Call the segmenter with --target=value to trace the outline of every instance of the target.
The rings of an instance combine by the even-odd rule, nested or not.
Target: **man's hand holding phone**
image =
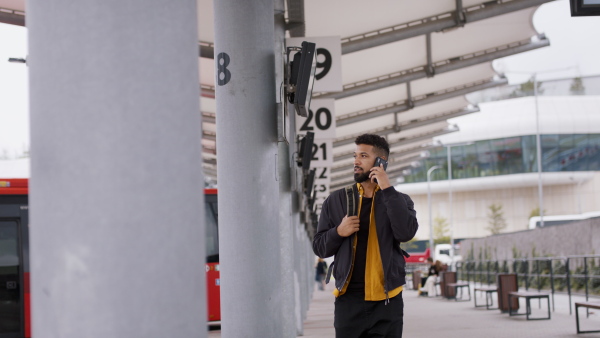
[[[387,188],[391,186],[388,175],[385,171],[387,167],[388,162],[380,157],[377,157],[375,161],[374,167],[370,169],[371,172],[369,176],[372,182],[377,183],[382,190]]]

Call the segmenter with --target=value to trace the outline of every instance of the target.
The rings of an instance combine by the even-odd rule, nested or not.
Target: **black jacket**
[[[400,247],[400,243],[409,241],[415,236],[418,226],[414,204],[408,195],[397,192],[393,186],[383,190],[377,191],[375,195],[375,220],[381,258],[383,266],[385,283],[384,287],[385,293],[405,284],[405,260]],[[313,240],[313,251],[319,257],[324,258],[335,255],[334,274],[337,289],[341,291],[350,273],[353,252],[352,247],[353,238],[356,234],[346,237],[341,237],[337,232],[337,227],[345,216],[347,212],[347,202],[344,188],[332,193],[323,203],[316,234]],[[355,201],[359,200],[358,191],[355,191]]]

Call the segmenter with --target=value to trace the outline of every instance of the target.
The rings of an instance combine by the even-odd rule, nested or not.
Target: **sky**
[[[545,33],[552,46],[496,60],[493,64],[497,72],[504,73],[508,78],[511,85],[527,81],[535,71],[539,80],[545,80],[581,76],[600,75],[600,39],[597,35],[600,30],[600,17],[570,17],[569,0],[559,0],[542,5],[536,12],[533,19],[534,26],[538,32]],[[9,57],[25,58],[27,54],[27,30],[23,27],[0,24],[0,160],[17,158],[29,148],[29,128],[27,84],[27,65],[7,62]]]
[[[27,54],[27,33],[26,28],[12,25],[0,24],[0,160],[7,158],[16,158],[29,148],[28,90],[28,79],[27,68],[25,64],[8,62],[9,57],[25,58]]]

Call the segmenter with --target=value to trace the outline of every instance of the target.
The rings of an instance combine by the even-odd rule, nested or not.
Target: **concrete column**
[[[222,337],[285,337],[282,321],[282,286],[279,203],[277,116],[274,43],[274,0],[239,1],[235,0],[214,1],[215,21],[215,57],[217,80],[216,92],[217,110],[216,114],[219,192],[219,214],[221,287]]]
[[[285,97],[280,96],[280,87],[276,86],[276,96],[278,121],[278,151],[279,213],[281,281],[282,323],[283,337],[295,337],[298,333],[295,321],[295,298],[294,275],[294,235],[292,219],[291,160],[289,140],[295,140],[295,128],[285,128],[294,112],[286,116],[285,108],[287,101]],[[284,0],[274,0],[274,23],[275,83],[283,83],[285,74],[285,37],[286,33],[285,26],[285,5]]]
[[[299,333],[295,321],[295,298],[294,275],[294,236],[291,209],[290,171],[288,146],[284,143],[280,143],[279,146],[280,189],[279,219],[280,225],[281,274],[282,292],[281,296],[282,306],[282,323],[284,335],[281,337],[295,337]]]
[[[31,234],[31,278],[33,337],[89,338],[124,337],[206,337],[203,198],[203,180],[201,170],[199,95],[196,0],[183,0],[174,5],[170,0],[77,0],[30,0],[27,5],[29,46],[32,175],[30,184]]]

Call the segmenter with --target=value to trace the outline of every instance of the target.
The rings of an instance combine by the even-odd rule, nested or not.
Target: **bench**
[[[455,298],[456,294],[454,288],[448,288],[447,285],[451,283],[457,283],[456,272],[445,271],[441,271],[443,272],[440,272],[440,288],[442,297],[449,299],[451,299]]]
[[[483,307],[485,306],[487,310],[495,310],[500,308],[498,307],[492,308],[493,304],[493,298],[492,294],[498,292],[498,288],[496,287],[477,287],[475,288],[474,289],[474,299],[475,307]],[[478,305],[477,302],[477,298],[476,294],[479,290],[479,292],[484,292],[485,294],[486,300],[486,304],[484,305]]]
[[[549,293],[533,292],[529,292],[525,291],[523,292],[509,292],[508,296],[509,316],[526,315],[526,320],[543,320],[551,318]],[[536,318],[530,318],[531,310],[530,299],[543,299],[544,297],[547,301],[548,317]],[[517,303],[519,298],[525,298],[526,304],[526,313],[517,313],[518,309],[513,311],[511,300],[513,298],[517,299]]]
[[[447,294],[451,294],[452,293],[448,291],[452,289],[453,289],[454,293],[453,291],[454,296],[452,297],[446,297],[449,299],[454,298],[456,302],[457,301],[470,301],[471,299],[470,288],[470,284],[468,283],[462,282],[460,283],[447,283],[446,286],[447,290]],[[466,286],[468,293],[468,299],[464,299],[463,290]],[[458,296],[458,289],[460,289],[460,299]]]
[[[600,332],[600,330],[590,330],[584,331],[580,330],[579,313],[578,311],[579,307],[587,308],[588,309],[592,308],[593,309],[600,309],[600,302],[576,302],[575,304],[576,320],[577,329],[577,333],[589,333]]]

